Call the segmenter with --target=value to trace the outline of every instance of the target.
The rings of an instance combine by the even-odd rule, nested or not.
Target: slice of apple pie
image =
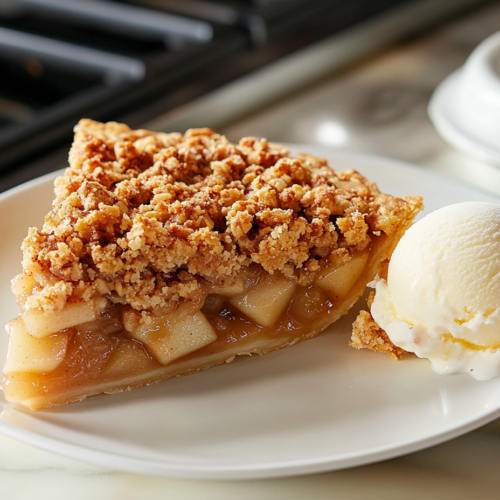
[[[125,124],[80,121],[70,155],[70,167],[55,182],[55,200],[42,229],[31,228],[23,244],[23,273],[13,279],[12,287],[22,313],[7,325],[10,342],[3,386],[7,399],[36,409],[80,400],[95,394],[117,392],[199,370],[231,360],[239,354],[263,354],[312,337],[349,310],[389,256],[421,207],[420,197],[400,198],[384,194],[356,171],[332,171],[325,160],[304,153],[291,158],[286,147],[247,137],[237,145],[208,129],[189,130],[185,135],[130,130]]]

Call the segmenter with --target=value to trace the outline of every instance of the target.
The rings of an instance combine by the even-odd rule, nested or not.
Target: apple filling
[[[116,304],[104,297],[83,302],[67,304],[61,311],[50,313],[29,309],[7,325],[10,341],[8,359],[4,369],[4,390],[9,400],[22,402],[33,409],[78,400],[92,394],[115,392],[192,372],[233,359],[236,355],[268,352],[313,336],[346,312],[363,291],[367,279],[374,271],[374,265],[369,264],[370,258],[377,259],[377,252],[365,252],[354,255],[340,266],[332,261],[316,275],[314,283],[301,287],[294,279],[277,272],[269,274],[256,265],[247,269],[231,284],[208,286],[202,306],[180,301],[175,309],[146,316],[126,305]],[[22,275],[13,282],[13,289],[21,303],[30,278]],[[382,237],[373,244],[380,252],[384,248]]]

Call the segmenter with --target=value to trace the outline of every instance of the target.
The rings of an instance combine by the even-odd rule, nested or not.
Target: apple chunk
[[[171,313],[153,320],[150,324],[140,325],[131,332],[130,336],[144,344],[154,357],[161,363],[165,365],[179,358],[202,348],[215,341],[217,337],[210,323],[200,311],[193,313],[190,307],[183,306]],[[124,325],[129,323],[124,319]]]
[[[57,332],[63,329],[68,328],[96,320],[98,315],[97,307],[94,300],[90,300],[86,302],[69,303],[60,311],[43,311],[35,309],[27,309],[22,315],[26,331],[34,337],[42,338]]]
[[[9,349],[6,363],[4,369],[5,374],[17,372],[24,372],[47,373],[53,371],[63,360],[66,353],[68,342],[68,333],[61,333],[42,338],[37,338],[27,333],[20,318],[18,318],[8,323],[5,327],[9,330],[10,338]]]
[[[258,282],[254,285],[245,293],[234,297],[229,300],[231,304],[257,323],[263,326],[271,326],[275,323],[291,301],[296,289],[296,283],[279,273],[271,275],[263,272]]]
[[[242,294],[245,290],[244,276],[240,274],[237,278],[235,282],[231,284],[212,285],[210,289],[210,294],[216,294],[228,297],[233,297]]]
[[[145,352],[145,348],[135,341],[131,339],[122,339],[121,343],[115,348],[107,362],[104,370],[107,375],[113,377],[127,377],[134,373],[135,374],[146,371],[155,367],[155,361]]]
[[[332,298],[345,298],[360,276],[366,265],[368,257],[368,253],[363,253],[353,256],[348,262],[341,266],[336,268],[328,268],[321,272],[316,278],[314,284],[325,291]]]

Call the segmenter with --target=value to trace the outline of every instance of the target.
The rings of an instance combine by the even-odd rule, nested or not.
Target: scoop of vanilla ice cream
[[[434,370],[440,373],[468,372],[475,378],[483,380],[500,375],[500,205],[476,202],[468,202],[445,207],[426,216],[406,232],[394,252],[390,262],[387,281],[380,279],[376,285],[376,294],[371,310],[374,319],[386,332],[394,344],[421,357],[430,359]]]

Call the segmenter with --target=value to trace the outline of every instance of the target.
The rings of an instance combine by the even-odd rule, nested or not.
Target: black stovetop
[[[33,158],[71,140],[73,126],[82,117],[118,121],[125,116],[130,126],[138,126],[146,120],[174,108],[317,41],[384,12],[415,0],[136,0],[122,1],[100,0],[0,0],[0,172],[11,171]]]

